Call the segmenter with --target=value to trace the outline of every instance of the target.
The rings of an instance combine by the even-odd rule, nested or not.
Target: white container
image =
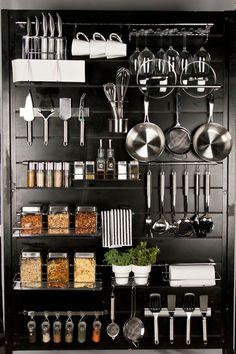
[[[149,273],[151,272],[151,265],[144,266],[132,265],[132,271],[134,274],[134,279],[136,284],[139,285],[146,285],[148,282]]]
[[[81,60],[39,60],[17,59],[12,61],[13,82],[28,82],[26,81],[35,82],[85,82],[85,61]]]
[[[112,265],[112,271],[114,272],[115,276],[116,283],[119,285],[124,285],[128,284],[129,279],[129,275],[131,271],[131,265],[123,266]]]

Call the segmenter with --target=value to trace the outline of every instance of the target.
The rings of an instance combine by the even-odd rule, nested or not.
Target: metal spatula
[[[174,316],[176,304],[176,295],[172,294],[168,294],[167,301],[167,305],[170,318],[170,330],[169,335],[170,343],[173,344],[174,342]]]
[[[195,294],[193,293],[185,293],[184,295],[183,308],[186,313],[187,317],[186,328],[186,344],[189,345],[190,345],[191,341],[190,339],[191,327],[191,317],[192,313],[195,309]]]
[[[59,118],[63,120],[64,122],[64,138],[63,145],[66,146],[68,145],[68,121],[71,117],[71,98],[60,98],[59,107]]]
[[[28,94],[26,97],[24,111],[24,119],[27,123],[27,141],[28,145],[32,146],[32,122],[34,119],[34,113],[33,102],[31,92],[32,91],[28,90]]]
[[[200,295],[199,300],[200,298],[200,309],[202,316],[203,335],[203,341],[206,346],[207,342],[207,327],[206,318],[208,306],[208,295]]]
[[[153,313],[154,319],[154,341],[155,345],[158,345],[159,343],[159,338],[158,321],[158,317],[159,313],[161,310],[161,295],[158,293],[152,293],[154,294],[150,294],[149,307],[150,311]]]

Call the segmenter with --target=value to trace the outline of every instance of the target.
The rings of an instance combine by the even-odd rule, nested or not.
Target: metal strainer
[[[114,287],[112,288],[111,299],[111,307],[110,312],[111,320],[112,322],[108,325],[106,329],[108,336],[112,338],[114,340],[117,336],[119,334],[120,328],[118,324],[114,322],[115,318],[115,300]]]
[[[176,122],[175,126],[168,130],[165,135],[166,141],[166,146],[169,151],[173,154],[181,155],[186,154],[190,150],[191,144],[191,135],[190,133],[185,127],[181,126],[179,119],[180,103],[180,94],[181,93],[177,92],[176,97]]]
[[[139,340],[144,336],[145,330],[144,325],[141,319],[135,317],[136,311],[136,289],[134,285],[135,284],[132,284],[131,297],[131,314],[130,319],[128,319],[125,323],[123,327],[123,333],[126,339],[132,342],[135,347],[139,347]]]

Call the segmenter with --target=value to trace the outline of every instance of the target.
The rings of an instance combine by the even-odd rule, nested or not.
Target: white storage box
[[[85,82],[85,60],[39,60],[17,59],[12,61],[13,78],[13,82],[24,82],[28,81],[33,82]]]

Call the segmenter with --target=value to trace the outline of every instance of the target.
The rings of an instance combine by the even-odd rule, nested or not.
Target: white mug
[[[117,58],[121,57],[125,57],[127,54],[127,47],[126,43],[123,43],[119,35],[115,33],[111,33],[108,40],[107,39],[106,48],[106,55],[107,59]]]
[[[76,38],[73,39],[71,48],[71,52],[73,56],[86,56],[90,54],[90,43],[88,38],[83,32],[79,32],[76,34]],[[84,39],[79,39],[82,37]]]
[[[101,58],[106,57],[106,40],[102,34],[98,32],[96,32],[93,34],[93,38],[94,39],[90,40],[90,58]]]

